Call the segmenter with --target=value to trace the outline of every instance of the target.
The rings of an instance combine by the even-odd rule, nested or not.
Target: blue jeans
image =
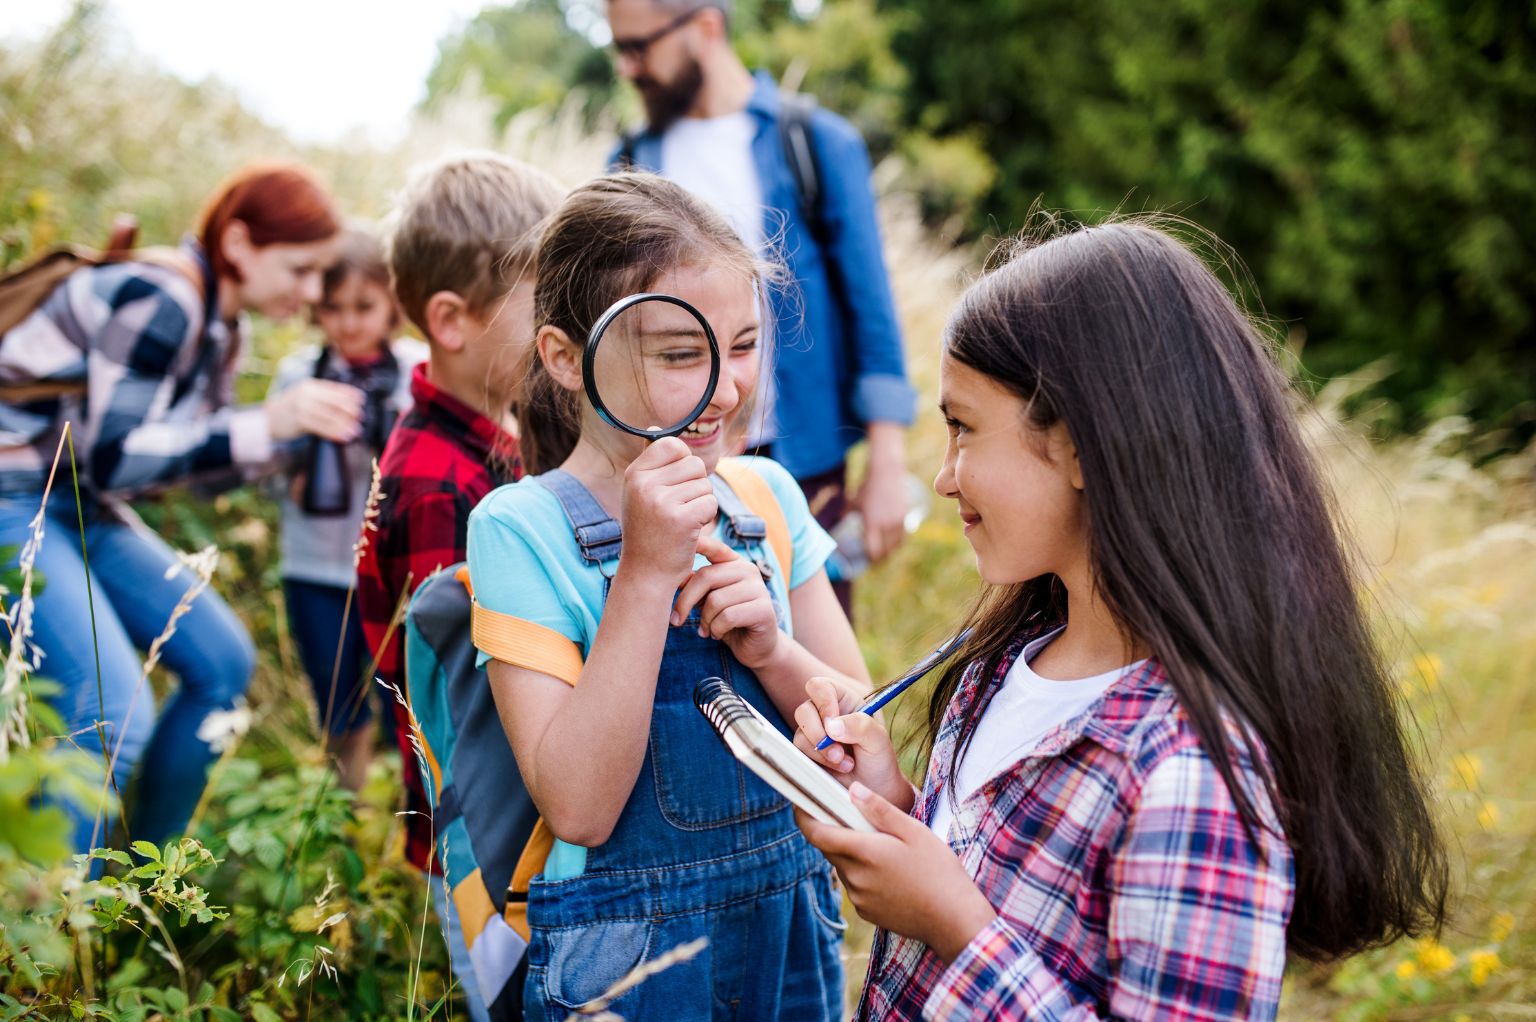
[[[121,740],[113,777],[117,792],[126,793],[136,765],[143,763],[128,831],[132,838],[160,843],[182,833],[203,791],[208,767],[218,754],[208,740],[219,736],[198,734],[212,712],[233,710],[247,688],[254,664],[254,646],[239,619],[210,588],[202,591],[161,650],[161,663],[177,675],[181,683],[157,718],[151,686],[143,680],[140,654],[165,629],[175,605],[196,580],[187,568],[167,574],[178,562],[172,550],[155,536],[100,515],[86,499],[84,540],[89,560],[89,594],[73,495],[54,489],[35,566],[46,583],[35,603],[33,641],[44,656],[36,675],[53,681],[63,690],[52,699],[71,741],[104,763]],[[22,546],[41,499],[37,497],[0,496],[0,547]],[[95,807],[67,806],[75,820],[74,848],[88,851],[94,830],[98,847],[114,820],[104,817],[98,823]],[[104,750],[96,722],[107,737]]]
[[[300,660],[313,689],[322,730],[333,736],[347,735],[372,721],[371,694],[382,700],[384,690],[363,675],[370,662],[354,593],[345,588],[288,578],[283,583],[289,628],[298,648]],[[348,599],[353,603],[347,614]]]

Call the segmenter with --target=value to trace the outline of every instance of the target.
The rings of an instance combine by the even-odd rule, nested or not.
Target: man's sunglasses
[[[621,39],[616,37],[611,44],[612,48],[617,55],[636,61],[643,61],[651,46],[687,23],[700,13],[716,5],[706,3],[683,12],[657,29],[643,36]]]

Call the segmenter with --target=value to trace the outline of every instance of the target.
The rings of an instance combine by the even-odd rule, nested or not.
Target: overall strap
[[[768,534],[767,524],[763,518],[749,510],[727,481],[717,473],[710,477],[720,513],[726,520],[725,524],[728,537],[732,535],[748,550],[749,558],[767,582],[773,575],[773,568],[764,552]],[[781,630],[787,631],[786,610],[770,587],[770,592],[777,622]],[[787,592],[790,579],[786,574],[784,584]]]
[[[622,551],[621,524],[606,512],[583,484],[563,470],[555,469],[536,476],[536,481],[556,497],[571,524],[582,558],[589,563],[597,564],[617,558]]]
[[[754,559],[762,563],[757,552],[767,537],[767,526],[764,519],[750,510],[731,487],[729,483],[718,474],[712,474],[710,479],[717,501],[720,515],[725,516],[728,533],[743,545],[754,551]]]

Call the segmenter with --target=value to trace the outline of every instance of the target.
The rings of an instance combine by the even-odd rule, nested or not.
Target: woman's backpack
[[[77,246],[55,248],[0,277],[0,346],[8,332],[27,318],[71,275],[79,269],[123,262],[143,262],[173,270],[193,283],[202,302],[206,303],[205,285],[201,270],[194,260],[176,248],[160,246],[135,249],[139,223],[130,215],[121,215],[116,219],[106,247],[100,250]],[[84,393],[86,386],[84,380],[30,381],[14,379],[0,384],[0,401],[17,404]]]

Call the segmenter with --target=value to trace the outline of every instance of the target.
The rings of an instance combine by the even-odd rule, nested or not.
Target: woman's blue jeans
[[[211,713],[233,710],[247,688],[254,664],[253,644],[242,623],[210,587],[198,595],[161,651],[161,661],[181,682],[157,717],[152,690],[143,678],[140,655],[165,628],[176,604],[196,580],[163,541],[141,530],[94,513],[87,498],[84,537],[89,563],[90,595],[73,495],[53,490],[35,567],[46,583],[35,603],[33,641],[44,656],[36,674],[59,685],[62,691],[52,699],[71,741],[104,763],[121,736],[121,750],[113,772],[116,789],[124,794],[139,764],[139,786],[128,823],[130,837],[159,843],[182,833],[202,793],[221,728]],[[25,544],[41,496],[0,495],[0,548]],[[94,830],[100,846],[114,820],[103,817],[98,826],[94,807],[68,807],[75,819],[74,847],[86,852]],[[96,726],[99,720],[106,738],[105,750]]]

